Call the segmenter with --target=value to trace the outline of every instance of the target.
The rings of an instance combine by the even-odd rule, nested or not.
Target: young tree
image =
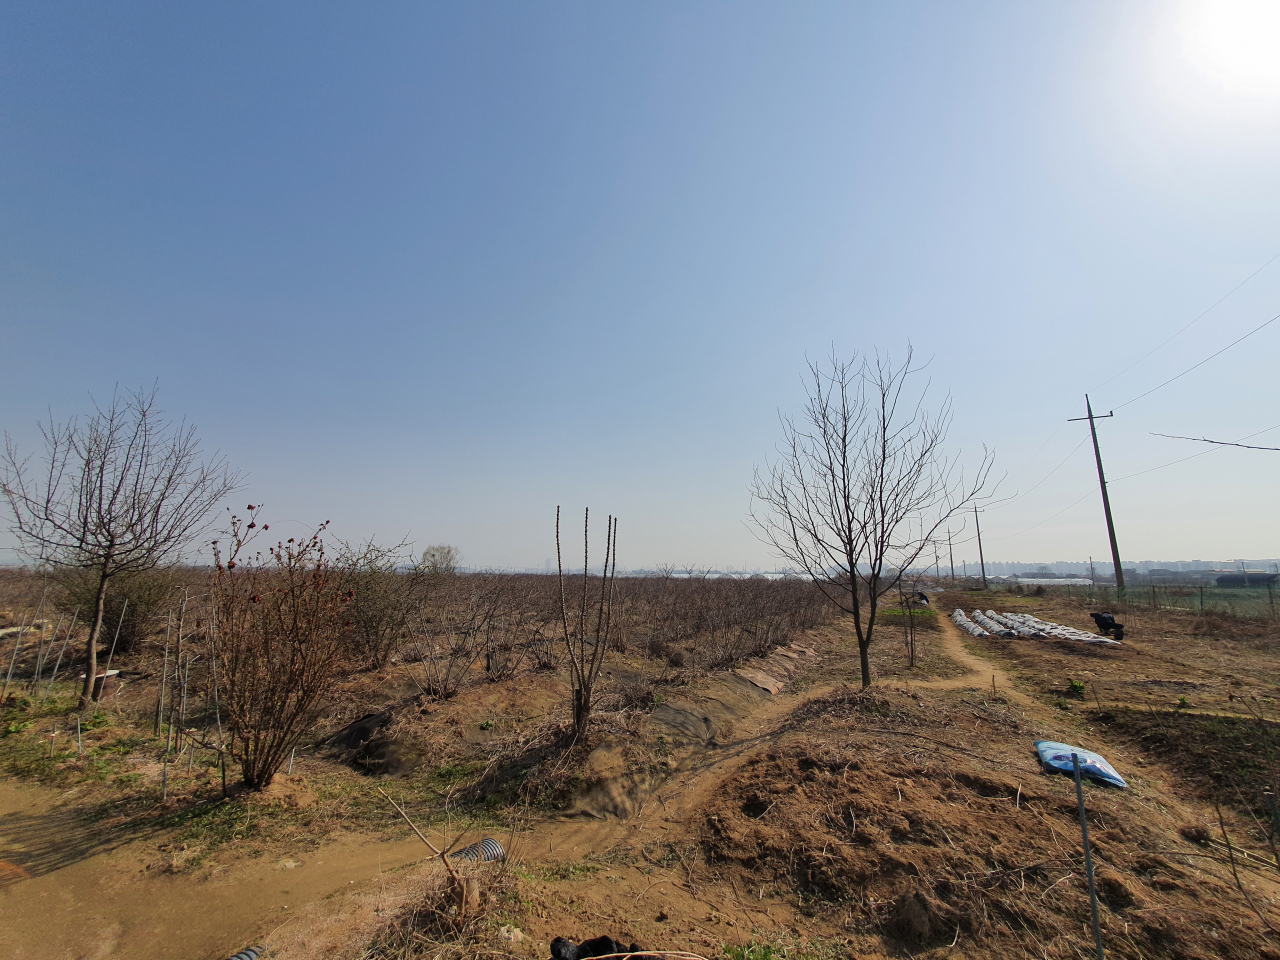
[[[109,407],[94,406],[94,413],[83,422],[77,419],[40,426],[46,449],[39,470],[30,469],[30,458],[21,459],[9,434],[0,471],[0,485],[13,516],[13,531],[26,554],[45,563],[88,570],[96,580],[87,645],[87,666],[80,706],[85,709],[92,699],[97,667],[96,652],[102,628],[105,596],[113,577],[143,571],[178,560],[206,527],[212,508],[240,486],[240,477],[218,456],[202,461],[194,427],[165,420],[153,390],[113,394]]]
[[[608,649],[614,596],[614,582],[616,570],[616,545],[617,519],[611,516],[607,519],[606,538],[606,552],[601,573],[599,599],[590,603],[591,585],[588,544],[589,511],[584,511],[584,567],[581,603],[572,622],[569,615],[560,545],[560,512],[557,506],[556,525],[557,560],[559,575],[559,593],[562,633],[569,655],[573,720],[575,737],[585,737],[589,723],[595,684],[598,678]],[[594,627],[590,622],[594,613]],[[589,612],[589,605],[596,608]]]
[[[784,562],[804,572],[832,602],[853,616],[859,647],[863,687],[871,685],[868,651],[874,635],[878,607],[884,595],[897,588],[906,570],[944,537],[947,520],[983,495],[992,463],[986,448],[975,475],[967,481],[961,468],[942,450],[951,420],[949,395],[935,415],[923,407],[928,384],[915,391],[910,347],[904,363],[895,366],[889,358],[842,361],[833,355],[826,366],[810,362],[807,403],[800,421],[781,416],[783,435],[777,462],[755,472],[750,516],[761,537]]]

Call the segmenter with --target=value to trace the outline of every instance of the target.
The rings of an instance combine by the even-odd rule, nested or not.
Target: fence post
[[[1097,960],[1106,960],[1100,931],[1099,912],[1087,824],[1087,818],[1083,796],[1081,775],[1078,755],[1073,751],[1072,756],[1074,776],[1077,794],[1079,815],[1081,825],[1092,920]]]

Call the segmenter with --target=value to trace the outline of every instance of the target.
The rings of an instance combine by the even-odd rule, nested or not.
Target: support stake
[[[1083,796],[1082,784],[1079,759],[1077,754],[1073,752],[1072,757],[1074,776],[1078,802],[1079,816],[1081,825],[1086,869],[1097,960],[1106,960],[1101,937],[1098,905],[1087,823],[1087,818]]]

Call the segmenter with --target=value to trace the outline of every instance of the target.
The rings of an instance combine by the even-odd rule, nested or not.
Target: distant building
[[[1257,571],[1244,571],[1221,574],[1216,579],[1217,587],[1228,588],[1234,588],[1257,587],[1273,585],[1280,579],[1280,574]]]

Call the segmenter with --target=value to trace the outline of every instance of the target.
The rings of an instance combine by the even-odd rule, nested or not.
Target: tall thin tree
[[[608,516],[606,529],[606,551],[601,573],[599,597],[592,601],[589,559],[589,510],[584,511],[584,565],[581,602],[572,620],[569,613],[560,541],[560,507],[556,509],[556,540],[562,634],[569,656],[573,720],[575,735],[580,738],[586,734],[593,704],[593,692],[608,649],[613,610],[617,544],[617,518]],[[596,623],[591,624],[592,612]]]

